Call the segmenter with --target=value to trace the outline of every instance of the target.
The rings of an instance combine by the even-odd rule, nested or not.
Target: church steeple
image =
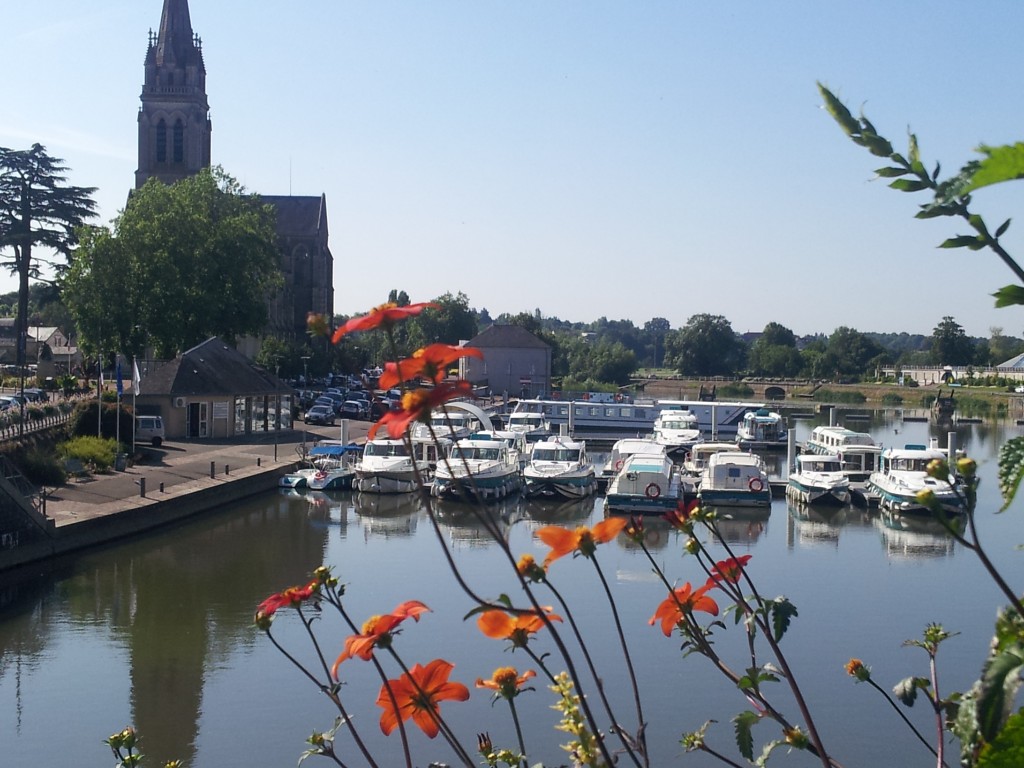
[[[200,38],[193,33],[187,0],[164,0],[159,30],[155,36],[151,29],[145,61],[145,77],[141,98],[142,104],[138,118],[139,128],[138,169],[136,173],[136,188],[141,187],[153,175],[165,183],[173,183],[211,165],[211,125],[206,90],[206,73]]]

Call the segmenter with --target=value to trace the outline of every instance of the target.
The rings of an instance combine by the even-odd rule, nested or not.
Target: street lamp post
[[[302,356],[303,366],[303,387],[308,386],[308,361],[310,358],[310,356]]]

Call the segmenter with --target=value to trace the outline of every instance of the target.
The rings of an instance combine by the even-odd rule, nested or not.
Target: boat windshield
[[[496,460],[500,458],[500,450],[497,448],[473,447],[469,446],[459,446],[453,449],[452,454],[452,459],[483,460]]]
[[[364,452],[364,456],[409,456],[409,451],[405,444],[399,443],[377,444],[370,442],[365,445]]]
[[[535,447],[532,453],[532,457],[534,461],[545,461],[572,462],[577,460],[579,455],[578,451],[566,449],[544,449]]]

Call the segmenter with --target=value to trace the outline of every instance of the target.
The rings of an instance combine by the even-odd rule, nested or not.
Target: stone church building
[[[164,0],[159,30],[150,33],[145,62],[145,74],[138,117],[138,168],[135,175],[135,189],[140,188],[151,176],[170,184],[210,167],[212,123],[206,89],[206,74],[201,40],[192,30],[188,0]],[[333,258],[328,245],[326,196],[261,195],[263,202],[272,205],[277,213],[277,233],[284,284],[278,295],[269,298],[267,335],[290,341],[305,341],[307,313],[312,312],[333,317]],[[260,339],[244,339],[239,344],[239,350],[251,358],[259,351]]]

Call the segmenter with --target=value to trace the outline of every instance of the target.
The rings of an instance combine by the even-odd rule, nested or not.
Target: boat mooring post
[[[787,434],[787,472],[781,479],[788,482],[788,473],[793,471],[794,467],[796,451],[795,432],[795,428],[789,426]]]
[[[952,470],[955,465],[956,457],[956,448],[957,436],[955,432],[951,431],[947,433],[947,460]]]

